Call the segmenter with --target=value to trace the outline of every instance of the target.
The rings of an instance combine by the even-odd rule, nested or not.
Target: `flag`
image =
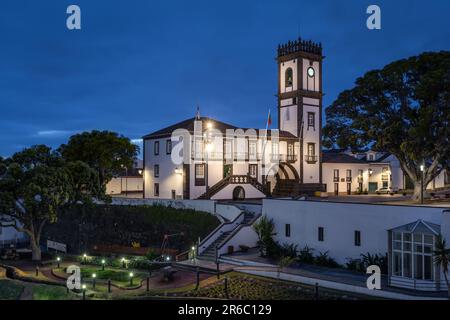
[[[267,123],[267,127],[271,126],[272,122],[270,110],[269,108]]]

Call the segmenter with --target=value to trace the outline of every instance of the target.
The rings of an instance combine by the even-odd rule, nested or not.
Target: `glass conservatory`
[[[440,226],[423,220],[418,221],[389,230],[389,284],[393,286],[406,288],[410,289],[428,291],[445,290],[446,286],[441,276],[439,266],[436,266],[433,261],[433,254],[435,241],[440,232]]]

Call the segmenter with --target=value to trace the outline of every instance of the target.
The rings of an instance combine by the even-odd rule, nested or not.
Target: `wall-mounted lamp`
[[[182,175],[183,173],[183,171],[177,167],[175,170],[175,174],[179,174]]]
[[[370,177],[373,173],[373,171],[370,167],[368,171],[369,175]]]

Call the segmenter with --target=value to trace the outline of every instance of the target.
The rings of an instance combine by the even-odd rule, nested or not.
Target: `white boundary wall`
[[[307,245],[315,250],[314,254],[329,251],[329,255],[343,265],[349,258],[360,258],[360,254],[370,252],[371,254],[378,253],[384,254],[388,252],[388,230],[420,219],[441,225],[444,208],[368,204],[340,203],[321,201],[306,201],[263,199],[263,213],[274,220],[276,234],[275,239],[281,243],[294,243],[299,245],[299,249]],[[361,246],[355,246],[354,239],[355,230],[361,231]],[[324,242],[318,241],[318,227],[324,227]],[[285,224],[290,224],[291,236],[285,237]],[[444,235],[450,234],[450,230],[441,230]]]

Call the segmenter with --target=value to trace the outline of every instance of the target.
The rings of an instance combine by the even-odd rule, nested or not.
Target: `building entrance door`
[[[369,193],[375,193],[375,192],[378,188],[378,183],[376,182],[369,182],[369,190],[368,188]]]
[[[351,195],[351,183],[347,183],[347,195]]]
[[[334,186],[334,194],[337,196],[339,193],[339,183],[335,183]]]

